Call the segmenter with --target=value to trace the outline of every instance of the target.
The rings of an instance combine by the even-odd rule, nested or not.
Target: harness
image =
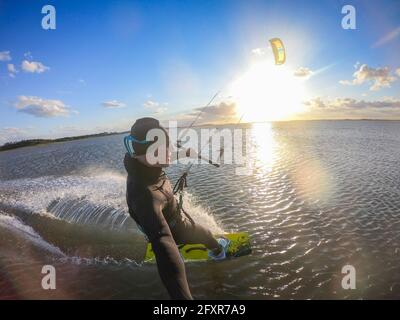
[[[194,226],[195,222],[191,216],[184,210],[183,205],[183,192],[185,187],[187,187],[187,173],[185,172],[177,181],[174,186],[173,191],[174,196],[178,193],[179,193],[177,209],[174,213],[172,213],[171,217],[166,218],[168,225],[172,228],[175,226],[178,220],[182,215],[182,212]],[[168,196],[163,189],[166,180],[164,180],[160,186],[156,188],[154,189],[158,191],[159,191],[167,198],[169,197]]]

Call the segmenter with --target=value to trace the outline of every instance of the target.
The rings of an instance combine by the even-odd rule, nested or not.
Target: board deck
[[[215,235],[216,238],[223,236],[231,241],[227,251],[227,258],[238,257],[250,254],[251,252],[251,246],[250,239],[249,235],[245,232],[241,232],[237,233],[233,233],[221,235]],[[179,244],[178,248],[182,257],[186,262],[191,261],[204,261],[211,260],[208,255],[208,250],[204,245],[200,244]],[[144,262],[155,262],[155,256],[150,243],[148,243],[146,252]]]

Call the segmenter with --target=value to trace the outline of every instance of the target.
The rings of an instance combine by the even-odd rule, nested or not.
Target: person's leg
[[[180,255],[173,237],[170,235],[164,235],[151,241],[153,250],[155,254],[158,268],[159,274],[171,298],[175,300],[189,300],[193,299],[191,295],[186,276],[184,264]]]
[[[191,223],[188,219],[184,219],[176,223],[171,229],[172,234],[177,244],[204,244],[208,250],[219,250],[220,247],[217,241],[213,236],[210,230],[205,228],[199,224],[195,223]]]
[[[181,257],[170,229],[165,219],[159,206],[148,201],[143,201],[140,203],[141,209],[139,213],[134,216],[143,229],[152,245],[152,248],[155,254],[159,275],[167,290],[171,298],[171,299],[188,300],[193,299],[188,285],[184,263]],[[150,200],[145,197],[143,198],[146,200]]]

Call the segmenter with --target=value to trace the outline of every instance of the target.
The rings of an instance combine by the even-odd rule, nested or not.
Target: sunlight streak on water
[[[274,133],[272,129],[272,124],[268,122],[269,123],[257,123],[253,124],[251,130],[251,134],[253,139],[254,147],[256,150],[255,152],[257,159],[261,164],[265,170],[271,171],[275,161],[277,149],[276,142],[274,138]]]

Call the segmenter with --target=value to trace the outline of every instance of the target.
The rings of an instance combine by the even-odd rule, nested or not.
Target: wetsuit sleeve
[[[176,244],[169,227],[162,213],[162,203],[153,199],[151,202],[145,201],[141,209],[141,213],[138,220],[149,239],[156,257],[159,274],[172,299],[192,299],[187,280],[184,263],[180,255]]]

